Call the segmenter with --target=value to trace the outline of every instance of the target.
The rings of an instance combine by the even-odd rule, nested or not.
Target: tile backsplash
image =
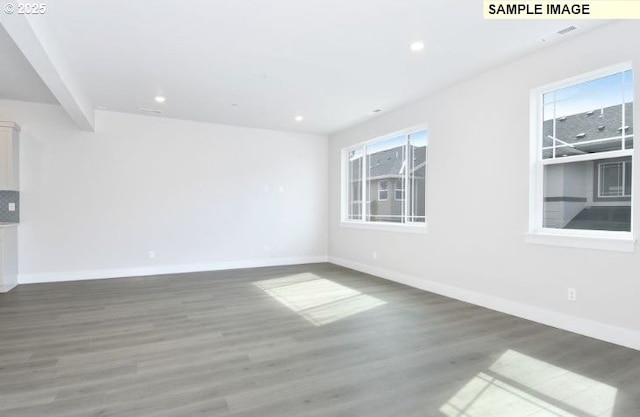
[[[18,223],[19,221],[20,206],[19,201],[19,192],[10,190],[0,190],[0,222],[7,222]],[[9,211],[9,206],[10,202],[15,204],[15,211]]]

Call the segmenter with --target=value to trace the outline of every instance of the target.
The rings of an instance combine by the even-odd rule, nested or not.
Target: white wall
[[[640,348],[640,326],[637,296],[640,292],[640,251],[625,253],[525,244],[528,223],[530,90],[544,85],[632,59],[635,67],[635,96],[640,98],[640,50],[623,40],[640,38],[640,25],[635,22],[615,23],[547,47],[537,53],[499,67],[412,104],[331,136],[329,152],[330,170],[329,252],[331,261],[501,310],[593,336]],[[354,229],[340,226],[340,148],[412,126],[426,124],[430,131],[428,170],[428,234],[418,234]],[[578,302],[567,301],[567,287],[577,288]],[[640,194],[640,175],[634,170],[634,194]],[[640,219],[640,205],[635,205],[634,217]],[[372,252],[377,251],[378,259],[373,259]]]
[[[327,137],[165,119],[101,111],[96,113],[96,133],[80,132],[58,106],[0,100],[0,119],[17,121],[21,126],[21,224],[19,228],[19,262],[21,282],[28,282],[146,274],[326,260],[327,246]],[[149,250],[155,251],[156,259],[149,259]]]

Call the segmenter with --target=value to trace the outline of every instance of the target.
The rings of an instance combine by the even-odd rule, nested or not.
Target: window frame
[[[405,201],[405,191],[406,179],[395,179],[394,184],[394,200],[397,201]],[[399,199],[398,195],[399,191],[401,193],[401,197]]]
[[[628,165],[632,165],[632,161],[618,160],[613,161],[599,162],[597,172],[597,198],[606,201],[606,200],[613,201],[618,201],[621,199],[631,198],[633,193],[625,194],[627,189],[626,184],[626,174],[628,169],[629,169]],[[620,177],[622,181],[621,184],[621,188],[622,194],[618,195],[603,195],[602,191],[603,169],[605,165],[617,165],[621,167]],[[631,173],[633,170],[631,167]]]
[[[389,193],[389,181],[387,180],[378,180],[377,184],[378,200],[379,201],[388,201]],[[386,193],[386,197],[382,199],[382,193]],[[385,187],[380,186],[384,183]]]
[[[631,205],[632,209],[630,231],[613,231],[547,228],[543,226],[544,206],[544,167],[548,165],[604,159],[631,157],[632,166],[637,166],[634,149],[617,150],[591,154],[570,156],[545,160],[542,156],[543,148],[544,94],[557,90],[591,81],[614,74],[631,70],[634,84],[634,93],[637,89],[636,73],[633,69],[631,62],[624,62],[546,85],[532,90],[530,97],[530,130],[529,187],[529,225],[525,240],[529,243],[617,251],[634,252],[636,243],[633,211],[635,206],[636,194],[632,188],[631,197]],[[636,94],[634,95],[634,117],[637,112],[637,107],[635,102]],[[632,179],[632,186],[636,181]]]
[[[348,189],[347,185],[349,181],[349,153],[358,149],[364,149],[363,161],[366,160],[366,147],[376,143],[391,139],[400,136],[407,136],[423,131],[429,132],[425,125],[419,125],[405,129],[386,134],[366,141],[361,142],[342,148],[340,157],[341,159],[341,195],[340,204],[341,220],[340,225],[343,227],[365,229],[408,232],[415,233],[425,233],[427,229],[427,211],[428,147],[429,149],[428,138],[425,151],[424,208],[425,206],[424,222],[409,221],[403,222],[396,222],[374,221],[367,220],[367,215],[368,211],[367,202],[365,197],[369,191],[369,185],[366,179],[366,163],[362,163],[362,179],[363,183],[362,192],[362,208],[361,219],[353,219],[349,218],[349,208]],[[409,181],[409,176],[405,175],[403,181],[406,190]],[[413,217],[405,214],[406,218]],[[389,193],[389,184],[387,188],[387,193]]]

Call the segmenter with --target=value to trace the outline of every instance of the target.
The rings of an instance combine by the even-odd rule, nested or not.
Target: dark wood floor
[[[230,416],[288,417],[339,416],[540,417],[544,416],[581,417],[640,417],[640,352],[624,348],[505,315],[328,264],[300,266],[21,286],[8,294],[0,294],[0,417],[79,416],[111,417]]]

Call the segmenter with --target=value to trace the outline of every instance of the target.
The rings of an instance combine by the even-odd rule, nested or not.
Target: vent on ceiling
[[[144,108],[140,108],[137,110],[141,113],[150,114],[162,114],[163,112],[161,110]]]
[[[572,25],[558,31],[556,32],[560,35],[563,35],[570,32],[574,31],[578,29],[576,26]]]
[[[554,40],[560,37],[576,31],[580,28],[579,27],[574,25],[572,25],[561,29],[553,33],[542,38],[541,41],[544,42]]]

